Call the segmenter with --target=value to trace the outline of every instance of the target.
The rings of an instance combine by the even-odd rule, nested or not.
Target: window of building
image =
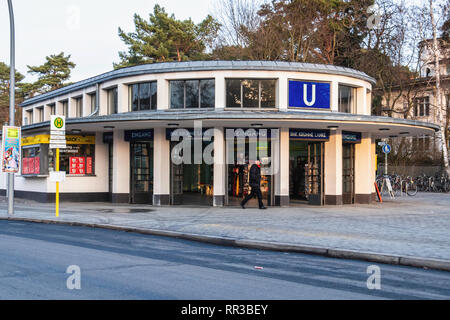
[[[38,107],[37,109],[36,107],[37,115],[37,121],[39,122],[43,122],[44,120],[44,108],[42,107]]]
[[[78,118],[82,117],[83,109],[83,101],[82,97],[77,97],[79,98],[75,98],[75,114],[77,118]]]
[[[48,157],[46,156],[48,153],[48,144],[39,144],[41,145],[30,146],[26,146],[22,148],[22,175],[43,175],[48,173]]]
[[[339,85],[338,106],[338,110],[339,112],[350,113],[356,113],[356,88],[351,87],[343,85]]]
[[[157,81],[141,83],[134,84],[129,86],[129,99],[130,111],[154,110],[158,109],[157,108]]]
[[[56,115],[56,106],[55,104],[51,104],[50,106],[49,104],[50,111],[50,115]]]
[[[67,175],[89,176],[95,174],[95,136],[73,135],[66,135],[67,147],[60,150],[60,171],[65,171]],[[49,135],[40,135],[22,138],[22,175],[47,175],[51,171],[55,171],[55,162],[56,150],[50,149],[48,143],[42,143],[42,141],[49,140]]]
[[[33,124],[33,109],[31,109],[26,111],[25,121],[25,125],[29,125]]]
[[[62,104],[62,115],[66,117],[67,118],[69,114],[68,111],[68,101],[66,101],[68,100],[64,101],[60,104]]]
[[[108,104],[107,102],[108,108],[108,114],[114,114],[118,113],[118,90],[116,86],[115,88],[114,88],[107,90],[107,94]]]
[[[414,101],[414,116],[416,117],[420,117],[429,116],[430,114],[430,106],[429,97],[422,97],[418,98],[415,98]]]
[[[428,151],[430,150],[430,146],[431,138],[427,136],[423,136],[419,137],[414,137],[413,140],[413,146],[416,151]]]
[[[254,79],[226,79],[226,107],[231,108],[276,108],[276,79],[266,79],[262,80]]]
[[[91,93],[93,94],[89,94],[90,108],[90,112],[93,113],[95,111],[96,107],[96,93]]]
[[[60,171],[65,171],[67,175],[94,175],[95,165],[95,144],[68,144],[66,149],[60,149]],[[49,171],[55,171],[55,160],[56,152],[54,149],[50,149],[48,154],[49,164]]]
[[[215,79],[202,79],[200,80],[178,80],[170,81],[170,103],[171,109],[200,108],[214,108],[215,104]]]

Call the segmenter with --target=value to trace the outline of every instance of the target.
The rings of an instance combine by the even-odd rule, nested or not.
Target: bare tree
[[[450,177],[450,171],[447,140],[448,136],[448,119],[447,108],[443,102],[443,91],[441,85],[441,73],[440,62],[444,54],[444,50],[447,46],[444,44],[444,40],[438,37],[438,26],[441,20],[448,16],[449,4],[440,4],[434,0],[429,0],[427,6],[422,7],[422,17],[421,30],[422,41],[423,45],[429,54],[434,71],[433,80],[435,95],[435,103],[431,105],[436,112],[438,123],[440,130],[438,134],[440,148],[442,152],[443,161],[446,172]],[[437,9],[440,14],[437,14]]]
[[[216,9],[213,15],[221,24],[221,30],[219,36],[220,45],[225,46],[233,46],[246,47],[248,43],[247,39],[242,30],[256,31],[261,21],[261,17],[257,14],[262,4],[267,0],[216,0]]]

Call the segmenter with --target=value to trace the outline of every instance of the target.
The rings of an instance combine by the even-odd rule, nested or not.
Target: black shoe
[[[266,207],[263,206],[261,207],[258,208],[262,210],[268,209]]]
[[[241,208],[244,209],[245,209],[245,207],[243,203],[240,203]]]

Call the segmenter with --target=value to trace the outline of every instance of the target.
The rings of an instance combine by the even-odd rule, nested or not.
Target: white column
[[[50,121],[51,109],[52,108],[48,105],[44,105],[44,121]]]
[[[99,110],[98,115],[102,116],[103,115],[107,115],[108,113],[107,94],[107,90],[102,90],[100,85],[99,94],[100,99],[99,102]]]
[[[289,102],[288,101],[288,93],[289,95],[288,86],[288,78],[285,76],[280,76],[278,82],[278,89],[277,100],[278,98],[277,104],[279,108],[279,110],[287,111]]]
[[[113,145],[113,175],[112,184],[113,202],[128,202],[130,190],[130,143],[124,140],[124,130],[114,130]]]
[[[160,110],[165,110],[169,109],[169,81],[168,81],[161,76],[157,78],[157,109]]]
[[[215,78],[215,108],[218,109],[224,109],[226,106],[226,86],[225,79],[223,76],[219,76]]]
[[[86,93],[84,92],[82,96],[82,115],[83,117],[87,117],[91,112],[90,100],[90,96]]]
[[[362,133],[361,143],[355,145],[355,203],[370,203],[372,198],[372,194],[374,191],[374,173],[373,171],[374,143],[372,143],[371,133]]]
[[[341,130],[330,131],[330,139],[325,144],[324,168],[325,204],[336,205],[340,205],[343,203],[342,198],[342,164],[343,166],[342,157],[342,134]]]
[[[63,113],[62,107],[62,103],[58,101],[56,101],[55,104],[55,114],[58,115],[62,115]]]
[[[339,91],[339,85],[338,81],[332,81],[331,84],[331,91],[330,95],[331,101],[330,100],[331,106],[331,111],[334,112],[338,112],[339,108],[338,109]]]
[[[165,128],[155,128],[154,131],[154,189],[153,202],[154,206],[169,205],[170,203],[170,141],[166,139]]]
[[[356,110],[357,114],[360,114],[365,115],[369,113],[367,113],[366,94],[366,87],[360,87],[356,89]]]
[[[129,100],[128,95],[129,89],[128,85],[120,84],[119,83],[117,88],[118,96],[118,113],[124,113],[129,111]]]
[[[274,170],[274,174],[275,200],[275,206],[289,206],[289,142],[290,144],[289,135],[289,128],[280,128],[279,133],[279,139],[272,140],[272,151]]]
[[[71,118],[75,118],[76,116],[76,100],[72,98],[69,97],[68,100],[68,117]]]
[[[225,203],[226,185],[225,180],[226,182],[225,146],[224,128],[220,127],[215,129],[214,144],[214,185],[213,189],[214,193],[214,197],[213,206],[223,206]]]

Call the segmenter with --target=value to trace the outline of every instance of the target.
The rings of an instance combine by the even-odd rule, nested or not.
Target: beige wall
[[[361,143],[355,145],[355,194],[366,195],[372,194],[374,191],[375,193],[374,186],[375,181],[374,176],[375,172],[373,166],[374,162],[373,159],[375,154],[374,151],[374,144],[372,141],[371,135],[368,133],[363,133],[362,136]]]
[[[225,78],[270,78],[278,80],[277,87],[277,98],[276,105],[281,110],[288,110],[288,81],[292,79],[329,82],[331,85],[330,111],[335,112],[338,110],[338,84],[340,83],[358,88],[357,91],[357,113],[370,115],[370,101],[364,93],[367,89],[372,90],[372,85],[366,81],[345,76],[338,75],[302,72],[272,71],[256,70],[220,70],[216,71],[176,72],[171,73],[151,74],[121,78],[105,82],[100,84],[100,108],[99,115],[107,115],[107,94],[105,89],[117,86],[118,90],[119,112],[128,112],[129,108],[128,87],[130,84],[147,81],[157,81],[158,97],[158,110],[165,110],[169,108],[169,80],[185,79],[215,78],[215,102],[216,108],[222,109],[226,106],[225,83]],[[80,96],[84,97],[83,109],[84,109],[83,115],[86,116],[90,114],[90,103],[86,95],[95,91],[95,85],[81,90],[77,90],[67,94],[40,102],[26,108],[34,108],[53,103],[57,103],[57,114],[61,114],[61,109],[60,102],[75,97]],[[324,112],[319,110],[312,110],[312,112]],[[296,108],[290,110],[300,110]]]
[[[325,196],[342,196],[342,134],[341,130],[330,131],[330,137],[329,141],[325,142],[325,155],[324,159],[325,169],[324,176]]]

